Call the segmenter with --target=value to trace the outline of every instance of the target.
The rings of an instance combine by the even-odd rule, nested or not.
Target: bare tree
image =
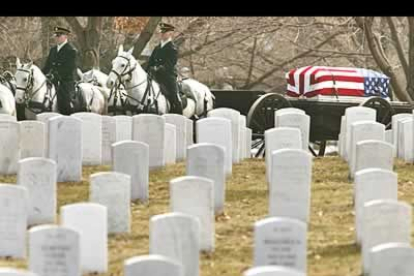
[[[82,59],[81,63],[83,68],[88,69],[95,67],[99,67],[100,53],[99,55],[100,47],[100,43],[103,21],[102,17],[88,17],[86,27],[83,27],[79,20],[75,17],[65,17],[66,20],[70,25],[77,37],[77,42],[79,46]]]

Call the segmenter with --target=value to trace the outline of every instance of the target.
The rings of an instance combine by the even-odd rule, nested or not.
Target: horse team
[[[117,57],[113,60],[111,72],[107,75],[96,68],[84,73],[80,70],[77,71],[80,80],[77,84],[77,94],[82,100],[83,108],[87,111],[100,114],[126,114],[131,115],[141,113],[147,113],[164,114],[169,112],[170,106],[166,98],[162,93],[160,85],[150,78],[132,54],[133,48],[124,52],[122,44],[119,48]],[[59,112],[57,104],[56,89],[48,80],[41,70],[33,62],[22,64],[17,58],[15,75],[1,78],[0,85],[0,113],[17,116],[16,105],[25,105],[25,119],[35,119],[36,114],[44,112]],[[186,97],[183,108],[183,115],[189,118],[198,118],[213,109],[214,97],[208,87],[192,78],[181,81],[181,90]]]

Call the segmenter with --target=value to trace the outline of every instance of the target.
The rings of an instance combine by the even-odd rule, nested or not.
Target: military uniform
[[[75,90],[76,62],[77,58],[77,50],[73,45],[68,42],[58,50],[58,45],[52,47],[43,70],[44,74],[53,74],[53,82],[57,90],[57,98],[59,111],[64,115],[70,115],[72,111],[71,104],[72,95]],[[67,29],[56,27],[54,30],[56,34],[62,33],[67,34],[71,32]]]
[[[171,112],[173,113],[182,114],[182,104],[178,93],[177,78],[178,75],[176,66],[178,58],[178,52],[176,47],[172,41],[169,41],[163,46],[160,44],[155,47],[149,59],[147,69],[148,73],[152,73],[158,83],[162,84],[165,88],[164,93],[171,105]],[[162,23],[160,24],[161,32],[168,31],[173,31],[174,27],[168,24]]]

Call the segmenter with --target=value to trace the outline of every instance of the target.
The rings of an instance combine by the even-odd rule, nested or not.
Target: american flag
[[[318,95],[356,96],[360,97],[379,96],[383,98],[389,99],[389,92],[390,78],[384,74],[372,70],[360,68],[336,67],[312,66],[308,66],[292,70],[286,74],[287,82],[287,95],[294,97],[304,96],[311,97]]]

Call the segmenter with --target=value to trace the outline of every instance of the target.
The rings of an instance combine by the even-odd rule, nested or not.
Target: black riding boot
[[[171,99],[170,103],[171,105],[171,109],[170,113],[179,114],[183,115],[183,109],[181,100],[178,95],[175,95],[174,99]]]

